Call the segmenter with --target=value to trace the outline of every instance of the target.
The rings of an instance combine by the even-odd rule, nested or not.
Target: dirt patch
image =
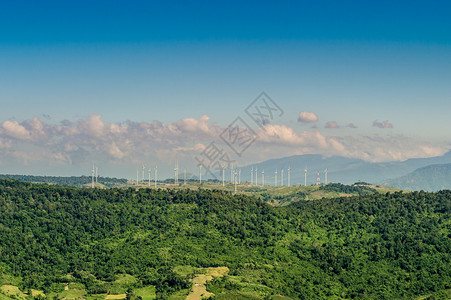
[[[192,279],[193,286],[191,291],[189,295],[187,296],[186,300],[199,300],[205,297],[206,298],[214,295],[206,290],[206,282],[213,280],[214,277],[221,277],[227,274],[230,268],[226,267],[218,267],[216,268],[205,268],[205,274],[200,274],[196,276],[196,277]]]

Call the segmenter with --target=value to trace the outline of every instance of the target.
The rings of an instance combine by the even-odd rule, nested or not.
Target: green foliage
[[[367,183],[361,183],[350,185],[345,185],[338,183],[328,183],[330,184],[320,186],[319,189],[320,190],[328,192],[336,192],[348,194],[352,194],[365,195],[372,194],[378,192],[374,189],[369,187]]]
[[[67,274],[73,274],[71,279],[92,294],[106,293],[117,287],[130,291],[130,298],[142,296],[137,290],[150,285],[155,285],[155,296],[165,298],[177,291],[190,289],[192,273],[196,268],[226,266],[230,267],[230,277],[213,281],[208,287],[218,292],[217,298],[233,296],[249,299],[283,295],[298,299],[410,299],[423,295],[439,297],[441,292],[451,288],[451,191],[381,194],[311,201],[299,201],[287,207],[272,207],[257,199],[216,190],[110,189],[102,190],[42,185],[0,179],[0,262],[1,278],[17,278],[20,289],[37,288],[51,292],[58,289],[58,283],[68,282]]]
[[[11,179],[26,182],[43,183],[70,186],[82,187],[91,183],[93,177],[87,176],[73,176],[69,177],[51,176],[40,176],[24,175],[20,175],[0,174],[0,179]],[[122,179],[106,177],[98,177],[97,182],[107,187],[111,187],[115,186],[119,184],[126,184],[128,179]]]

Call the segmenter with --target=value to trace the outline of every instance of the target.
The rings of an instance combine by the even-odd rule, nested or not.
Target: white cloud
[[[12,146],[12,142],[10,140],[4,139],[3,140],[0,136],[0,149],[6,149],[11,147]]]
[[[339,126],[337,122],[335,121],[330,121],[326,123],[325,128],[335,129],[339,128]]]
[[[389,128],[393,128],[393,124],[392,124],[388,122],[390,121],[386,120],[382,122],[380,122],[376,120],[376,121],[373,122],[373,127],[381,128],[382,129]]]
[[[21,125],[16,121],[4,121],[2,125],[3,133],[8,136],[14,138],[22,140],[30,140],[31,138],[30,132],[23,126]]]
[[[315,113],[311,112],[306,112],[305,110],[304,112],[300,112],[298,118],[298,122],[309,123],[313,123],[318,121],[318,117]]]
[[[103,136],[104,132],[105,125],[103,121],[101,119],[101,115],[93,114],[91,115],[90,115],[89,119],[85,121],[80,123],[80,127],[90,136],[92,137],[99,138]]]

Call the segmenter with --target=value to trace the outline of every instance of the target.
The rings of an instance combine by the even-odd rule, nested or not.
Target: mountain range
[[[291,185],[304,185],[304,170],[307,169],[307,185],[315,184],[319,173],[321,183],[325,182],[325,171],[327,167],[328,182],[334,182],[346,184],[351,184],[360,181],[379,184],[387,183],[401,185],[402,180],[396,181],[399,178],[407,175],[421,168],[433,165],[440,165],[451,164],[451,151],[442,156],[427,158],[416,158],[403,161],[399,161],[375,163],[362,160],[337,156],[329,157],[325,157],[321,155],[299,155],[276,159],[267,160],[260,163],[249,165],[241,168],[241,177],[243,181],[250,181],[251,171],[257,168],[258,172],[258,182],[262,182],[262,176],[261,171],[265,170],[265,184],[275,184],[275,170],[278,174],[277,179],[279,185],[281,184],[282,168],[284,175],[284,185],[288,185],[288,168],[290,168],[290,181]],[[427,170],[419,171],[415,178],[415,189],[436,190],[434,185],[430,183],[426,183],[422,184],[422,180],[431,180],[431,177],[426,175]],[[425,174],[425,178],[420,179],[420,174]],[[255,183],[255,170],[252,175]]]
[[[406,190],[420,190],[429,191],[433,192],[445,189],[451,189],[451,164],[436,164],[423,167],[418,169],[406,175],[402,176],[398,178],[388,180],[382,184]]]

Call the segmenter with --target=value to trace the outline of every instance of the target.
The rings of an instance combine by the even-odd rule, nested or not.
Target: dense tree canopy
[[[408,298],[451,288],[451,192],[374,194],[361,196],[313,201],[301,201],[287,207],[273,207],[255,198],[213,190],[123,189],[86,189],[25,183],[11,180],[0,180],[0,274],[10,274],[22,279],[21,288],[41,288],[48,290],[65,275],[71,273],[87,287],[88,292],[95,293],[102,289],[95,280],[111,281],[116,274],[130,274],[136,276],[141,284],[155,284],[161,296],[189,286],[187,279],[179,276],[172,271],[175,266],[188,265],[196,267],[227,266],[231,269],[230,276],[244,276],[261,286],[262,294],[282,294],[296,298],[374,298],[381,299]],[[208,285],[219,295],[227,290],[241,288],[226,277]]]

